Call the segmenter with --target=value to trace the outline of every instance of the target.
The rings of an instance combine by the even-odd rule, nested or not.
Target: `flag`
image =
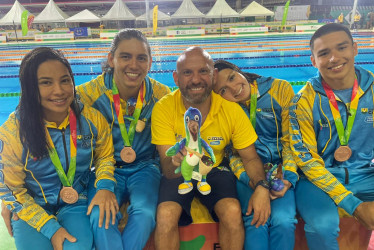
[[[285,5],[284,9],[283,16],[281,24],[281,31],[283,31],[283,28],[286,22],[288,13],[289,3],[290,5],[290,0],[288,0]]]
[[[26,36],[26,35],[28,31],[28,11],[26,10],[22,12],[21,17],[21,21],[22,35],[25,36]]]
[[[27,19],[27,23],[28,29],[31,29],[34,18],[34,15],[29,15]]]
[[[153,9],[153,32],[155,35],[157,30],[158,14],[158,5],[155,5]]]

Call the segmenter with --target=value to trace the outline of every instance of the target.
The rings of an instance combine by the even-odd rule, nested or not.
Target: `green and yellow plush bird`
[[[184,182],[179,185],[178,190],[178,194],[185,194],[189,192],[194,188],[191,181],[193,172],[194,170],[202,172],[201,168],[199,168],[200,160],[201,156],[205,157],[203,151],[203,147],[208,154],[209,154],[212,165],[216,162],[215,156],[212,149],[200,136],[200,130],[202,117],[200,111],[197,109],[191,107],[184,113],[184,122],[186,133],[186,138],[185,138],[168,149],[165,156],[174,156],[185,147],[188,151],[181,164],[181,167],[176,169],[175,173],[181,172],[184,179]],[[211,186],[207,183],[206,178],[207,174],[205,170],[202,174],[201,182],[200,180],[197,184],[197,188],[201,194],[206,195],[211,192]]]

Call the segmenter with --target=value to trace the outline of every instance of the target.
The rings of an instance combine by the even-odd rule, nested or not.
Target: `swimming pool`
[[[236,64],[243,70],[266,76],[272,76],[287,80],[293,83],[302,82],[315,75],[317,71],[311,64],[309,45],[310,34],[289,34],[285,35],[245,36],[230,37],[226,36],[177,39],[149,39],[152,50],[153,61],[149,76],[171,87],[175,86],[172,75],[176,65],[176,60],[182,51],[191,46],[200,46],[207,50],[214,59],[226,59]],[[69,43],[37,44],[0,44],[0,125],[6,120],[8,116],[15,108],[18,103],[19,98],[16,93],[20,91],[18,73],[21,60],[28,51],[39,46],[46,46],[61,49],[71,64],[77,86],[94,78],[101,73],[101,63],[105,61],[110,45],[110,41],[103,41],[85,42],[73,41]],[[374,72],[374,38],[373,33],[354,34],[354,38],[359,45],[359,53],[356,59],[356,64]],[[302,85],[294,85],[295,92],[299,90]]]

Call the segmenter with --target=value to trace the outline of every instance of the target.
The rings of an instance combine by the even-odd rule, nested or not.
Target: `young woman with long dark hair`
[[[39,47],[29,52],[23,59],[20,67],[21,99],[17,108],[0,128],[0,198],[8,208],[20,218],[11,222],[16,245],[18,249],[92,249],[93,239],[88,213],[87,192],[88,178],[92,167],[96,167],[96,188],[100,190],[92,200],[90,207],[97,205],[107,213],[117,214],[118,207],[114,194],[107,189],[108,183],[114,185],[115,181],[113,177],[114,165],[112,137],[107,123],[103,116],[95,110],[81,104],[76,98],[73,74],[69,63],[62,53],[51,48]]]

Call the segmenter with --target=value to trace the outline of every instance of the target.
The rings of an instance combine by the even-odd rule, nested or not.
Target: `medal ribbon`
[[[353,125],[356,114],[358,103],[359,98],[357,94],[358,90],[358,82],[356,76],[352,91],[351,101],[349,110],[350,114],[348,118],[347,124],[345,130],[343,124],[336,99],[335,95],[329,85],[324,81],[321,82],[329,100],[330,107],[334,120],[337,130],[341,146],[345,146],[349,144],[348,143]]]
[[[145,81],[141,86],[138,95],[137,101],[133,115],[133,119],[130,124],[129,129],[127,132],[123,116],[123,112],[121,106],[120,98],[117,86],[116,85],[114,78],[113,77],[112,84],[113,82],[112,91],[114,104],[118,121],[120,128],[121,133],[124,143],[125,146],[131,146],[134,138],[136,125],[140,116],[140,115],[143,105],[145,97]]]
[[[257,85],[255,81],[253,84],[250,84],[251,91],[250,108],[250,120],[253,127],[255,130],[256,122],[256,117],[257,99]]]
[[[66,175],[52,140],[47,128],[46,129],[46,134],[48,142],[50,146],[49,155],[58,175],[60,180],[64,187],[68,187],[72,186],[74,180],[76,169],[77,142],[77,122],[76,117],[73,111],[74,110],[70,110],[69,116],[70,130],[70,155],[71,155],[69,167],[67,175]]]

